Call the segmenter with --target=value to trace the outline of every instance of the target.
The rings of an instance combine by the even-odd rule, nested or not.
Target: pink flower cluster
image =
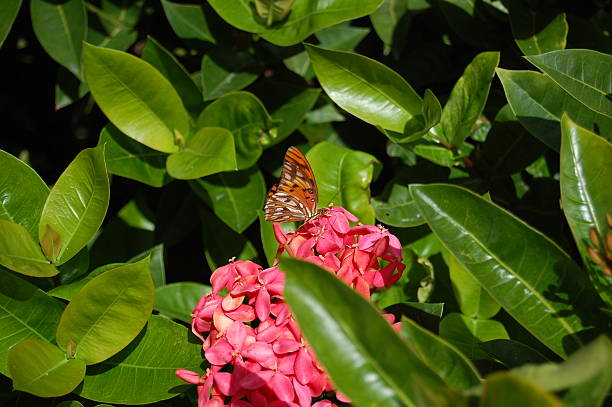
[[[218,268],[211,277],[212,292],[201,299],[193,312],[192,332],[203,341],[204,355],[210,366],[203,376],[187,370],[177,370],[176,374],[185,381],[198,385],[198,407],[330,407],[336,405],[329,400],[312,401],[335,389],[300,332],[283,298],[284,273],[275,266],[265,269],[250,261],[231,261],[228,265]],[[391,285],[400,278],[404,267],[401,261],[401,246],[397,238],[381,227],[361,225],[351,227],[349,223],[359,220],[341,207],[332,207],[320,216],[305,223],[296,232],[285,234],[279,224],[274,224],[274,232],[279,245],[277,256],[285,250],[292,256],[315,263],[334,273],[367,299],[375,288]],[[336,391],[336,399],[345,402],[349,401]],[[220,295],[221,290],[228,290],[225,296]],[[393,315],[386,315],[388,319],[393,323]]]

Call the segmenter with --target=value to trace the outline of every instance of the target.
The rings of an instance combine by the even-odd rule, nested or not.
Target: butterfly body
[[[314,174],[310,165],[305,157],[297,147],[290,147],[285,156],[279,182],[271,188],[267,196],[264,208],[266,221],[279,222],[292,222],[297,221],[304,222],[318,215],[320,211],[317,211],[318,192]]]

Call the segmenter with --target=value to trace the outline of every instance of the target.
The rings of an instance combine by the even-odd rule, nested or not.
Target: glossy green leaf
[[[612,101],[610,97],[612,90],[612,79],[609,74],[609,68],[612,64],[612,56],[591,50],[572,49],[549,52],[545,54],[528,56],[525,58],[545,73],[568,93],[592,110],[612,119]]]
[[[231,258],[235,258],[241,260],[256,260],[257,255],[257,251],[253,244],[242,234],[236,232],[229,227],[217,217],[205,209],[201,209],[200,216],[202,223],[202,238],[205,246],[204,252],[207,262],[211,270],[226,265]]]
[[[149,36],[142,54],[142,59],[149,63],[161,73],[173,86],[181,98],[186,109],[190,114],[194,118],[198,116],[204,107],[201,91],[191,77],[187,71],[176,58],[174,55],[167,50],[158,42],[153,38]],[[161,3],[166,5],[166,2]]]
[[[71,301],[77,293],[81,289],[90,281],[95,277],[107,271],[118,267],[124,265],[123,263],[113,263],[98,267],[85,276],[71,283],[63,284],[52,289],[47,292],[51,296]]]
[[[565,14],[561,11],[545,7],[540,7],[536,10],[528,7],[522,0],[512,0],[509,4],[509,16],[515,42],[519,47],[524,55],[533,55],[545,53],[551,51],[560,50],[565,48],[568,31],[568,25]]]
[[[165,0],[161,1],[166,16],[171,26],[175,32],[180,38],[189,39],[196,39],[215,43],[215,40],[210,31],[202,6],[194,4],[183,4],[175,3]]]
[[[156,290],[155,309],[162,315],[174,319],[180,320],[186,323],[190,324],[192,319],[191,315],[201,297],[211,292],[211,287],[200,283],[190,282],[178,282],[158,287]]]
[[[161,187],[171,180],[167,174],[165,165],[167,154],[152,149],[130,138],[117,129],[115,126],[109,123],[103,129],[100,134],[98,145],[105,145],[105,159],[108,172],[117,175],[135,180],[154,187]]]
[[[41,216],[39,227],[39,239],[46,256],[53,263],[60,265],[66,262],[82,249],[98,230],[105,216],[109,201],[110,191],[109,183],[104,156],[104,146],[82,150],[61,175],[50,191]]]
[[[236,162],[233,137],[230,131],[226,129],[218,127],[204,127],[191,136],[184,149],[169,156],[166,164],[168,172],[172,177],[179,179],[194,179],[221,172],[235,170],[236,168]]]
[[[0,264],[10,269],[19,273],[35,277],[47,277],[56,275],[59,271],[47,260],[40,247],[30,234],[27,229],[20,225],[0,218]]]
[[[101,109],[113,124],[126,135],[156,150],[170,153],[179,150],[174,138],[186,138],[189,134],[189,117],[178,94],[169,81],[158,71],[146,62],[129,54],[115,50],[100,48],[85,43],[83,54],[85,78],[96,101]]]
[[[422,100],[409,84],[398,74],[379,62],[357,54],[330,50],[307,44],[306,49],[311,59],[314,70],[323,88],[332,100],[345,110],[370,124],[381,126],[382,128],[401,133],[407,128],[411,128],[416,125],[422,127],[422,105]]]
[[[416,119],[408,122],[402,134],[390,130],[386,130],[378,126],[378,129],[390,139],[394,143],[404,145],[418,140],[425,136],[430,130],[440,122],[442,115],[442,109],[440,103],[431,90],[426,89],[421,109],[422,115]]]
[[[257,217],[257,212],[263,207],[266,194],[265,181],[260,171],[254,167],[249,170],[221,173],[193,181],[196,193],[200,196],[220,219],[237,233],[242,233]]]
[[[509,339],[508,334],[502,324],[495,320],[476,319],[459,313],[450,313],[444,317],[440,323],[439,330],[440,336],[455,346],[468,357],[473,360],[484,359],[488,356],[479,348],[479,343],[496,339]]]
[[[454,147],[459,147],[471,132],[476,121],[481,114],[487,100],[492,79],[499,61],[500,52],[484,52],[477,55],[466,68],[463,74],[456,83],[442,112],[440,123],[441,132],[440,136]]]
[[[413,227],[425,223],[406,185],[397,184],[393,184],[388,198],[386,202],[374,197],[370,202],[376,213],[376,219],[390,226],[403,227]]]
[[[46,341],[39,339],[28,339],[11,348],[8,358],[8,365],[13,381],[13,389],[27,392],[40,397],[55,397],[64,395],[73,391],[84,378],[86,366],[82,360],[67,358],[65,353],[56,346]]]
[[[520,342],[507,339],[497,339],[489,341],[483,342],[479,344],[480,348],[492,357],[509,368],[513,368],[530,363],[541,363],[546,362],[549,360],[536,350]]]
[[[550,407],[563,407],[562,403],[553,395],[545,391],[540,387],[534,384],[529,381],[506,372],[497,372],[487,377],[483,387],[483,396],[478,407],[506,407],[527,406]]]
[[[200,372],[199,365],[202,361],[200,341],[187,339],[192,335],[188,328],[162,317],[153,315],[146,326],[134,340],[122,351],[111,358],[93,366],[88,367],[84,382],[75,392],[82,397],[100,402],[123,404],[151,404],[157,401],[168,399],[186,391],[190,386],[186,384],[174,374],[176,369],[187,369]]]
[[[306,154],[315,174],[318,188],[319,200],[319,207],[324,207],[329,205],[342,206],[359,218],[363,224],[374,224],[374,209],[369,203],[370,195],[369,185],[377,176],[380,170],[380,162],[373,156],[364,152],[353,150],[327,142],[321,142],[314,147]]]
[[[403,318],[400,333],[414,353],[418,355],[424,363],[437,373],[445,382],[450,387],[464,389],[479,385],[481,381],[478,371],[468,358],[452,345],[440,337],[436,335],[407,318]]]
[[[229,3],[223,0],[210,0],[209,3],[224,20],[238,29],[258,34],[268,41],[281,46],[294,45],[305,39],[311,34],[326,27],[367,15],[375,10],[381,4],[383,0],[363,0],[357,4],[350,0],[319,0],[299,1],[295,2],[288,17],[282,22],[268,27],[265,20],[255,15],[249,0],[240,0]]]
[[[88,364],[98,363],[117,353],[133,340],[149,318],[153,307],[155,292],[149,269],[149,259],[121,266],[97,276],[86,284],[75,296],[66,308],[57,327],[56,340],[61,349],[66,349],[70,341],[76,344],[76,357]]]
[[[10,30],[22,4],[22,0],[4,0],[0,5],[0,46],[1,48]]]
[[[573,261],[557,246],[543,235],[496,205],[466,189],[450,185],[434,184],[425,186],[411,186],[411,192],[419,209],[432,230],[444,245],[479,282],[484,289],[517,321],[544,344],[562,357],[572,350],[582,345],[581,332],[588,329],[590,318],[584,319],[585,315],[592,315],[593,298],[584,275]]]
[[[0,268],[0,332],[4,333],[0,337],[0,373],[10,377],[7,365],[7,359],[9,350],[19,343],[27,339],[33,338],[52,341],[55,335],[55,330],[64,308],[64,304],[54,299],[35,286],[4,269]]]
[[[449,269],[449,274],[454,294],[460,309],[463,314],[468,317],[480,319],[488,319],[493,317],[500,310],[501,306],[482,288],[478,282],[460,262],[452,254],[448,254],[445,259]]]
[[[581,126],[592,130],[597,128],[604,137],[611,137],[612,131],[612,119],[593,111],[568,94],[546,75],[530,71],[511,71],[498,68],[496,71],[501,81],[509,103],[515,115],[527,130],[551,148],[559,152],[560,144],[560,136],[559,123],[563,113],[567,112],[574,121]]]
[[[35,171],[29,166],[17,158],[8,153],[0,150],[0,169],[1,167],[0,177],[0,219],[8,220],[12,222],[17,223],[25,227],[33,237],[37,237],[38,233],[38,224],[43,207],[49,193],[49,188]]]
[[[605,245],[606,234],[610,233],[611,228],[606,221],[606,214],[612,214],[612,189],[609,181],[612,177],[612,143],[577,125],[565,114],[561,122],[562,135],[560,169],[561,200],[562,208],[582,257],[595,287],[608,306],[612,308],[612,277],[604,275],[601,266],[594,263],[588,251],[589,247],[593,250],[598,249],[592,241],[590,233],[595,233],[600,246]]]
[[[50,0],[32,0],[30,4],[30,12],[32,20],[32,26],[37,38],[45,50],[51,57],[78,77],[81,77],[81,58],[82,42],[86,38],[87,28],[87,15],[84,0],[66,0],[61,2]]]
[[[216,48],[204,56],[202,60],[201,71],[201,84],[204,100],[209,101],[217,98],[227,93],[243,89],[256,80],[262,70],[262,67],[258,60],[251,54],[245,51],[235,51],[224,48]]]
[[[262,142],[267,139],[275,139],[278,123],[271,118],[265,107],[256,96],[248,92],[232,92],[221,97],[207,106],[200,115],[197,122],[198,127],[214,126],[224,128],[232,132],[236,149],[236,160],[238,169],[247,169],[254,165],[262,153]]]
[[[323,366],[339,389],[357,405],[412,406],[438,406],[444,400],[441,391],[444,387],[443,381],[426,365],[419,358],[393,330],[390,325],[371,304],[329,272],[313,264],[283,256],[279,266],[286,274],[285,296],[302,332]],[[369,327],[364,331],[363,326]]]

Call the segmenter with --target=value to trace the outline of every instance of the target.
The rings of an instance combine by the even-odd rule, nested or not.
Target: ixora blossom
[[[197,385],[199,407],[332,407],[334,403],[324,397],[335,389],[300,332],[283,297],[284,273],[276,266],[265,269],[252,262],[230,260],[229,264],[215,270],[211,277],[212,293],[202,297],[193,312],[192,331],[203,343],[204,356],[210,365],[203,377],[192,371],[180,369],[176,371],[177,376],[189,383]],[[278,224],[274,223],[274,232],[279,245],[277,256],[286,251],[290,255],[316,264],[332,272],[367,299],[374,289],[391,285],[400,278],[404,268],[399,240],[382,227],[365,225],[350,226],[350,222],[358,222],[357,218],[341,207],[331,207],[319,216],[307,222],[296,231],[286,234]],[[334,398],[345,403],[349,400],[337,391]],[[393,315],[384,316],[393,324]]]

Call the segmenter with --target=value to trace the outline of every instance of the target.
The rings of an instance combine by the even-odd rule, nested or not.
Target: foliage
[[[249,333],[267,326],[282,306],[291,307],[294,340],[313,367],[263,373],[250,385],[268,377],[275,383],[263,399],[321,407],[352,400],[354,405],[604,406],[612,385],[612,344],[609,338],[612,313],[612,109],[610,6],[604,1],[585,1],[579,6],[556,0],[180,0],[5,0],[0,2],[0,46],[4,129],[0,157],[0,405],[195,405],[198,391],[208,400],[211,377],[226,386],[224,363],[202,363],[202,329],[188,327],[210,296],[224,295],[222,319],[211,320],[222,338],[231,303],[254,312]],[[293,144],[306,154],[318,182],[319,208],[344,207],[352,224],[326,223],[334,210],[313,221],[322,229],[266,223],[262,210],[267,190],[279,177],[285,151]],[[239,280],[226,280],[225,291],[215,283],[231,258],[263,265],[242,306],[236,302]],[[285,282],[285,293],[273,291],[271,303],[255,298],[271,275]],[[214,403],[223,402],[219,395],[244,397],[227,386],[212,392]],[[291,351],[276,351],[275,361],[292,360]],[[309,375],[318,377],[316,391],[308,387]],[[383,240],[392,253],[375,252]]]

